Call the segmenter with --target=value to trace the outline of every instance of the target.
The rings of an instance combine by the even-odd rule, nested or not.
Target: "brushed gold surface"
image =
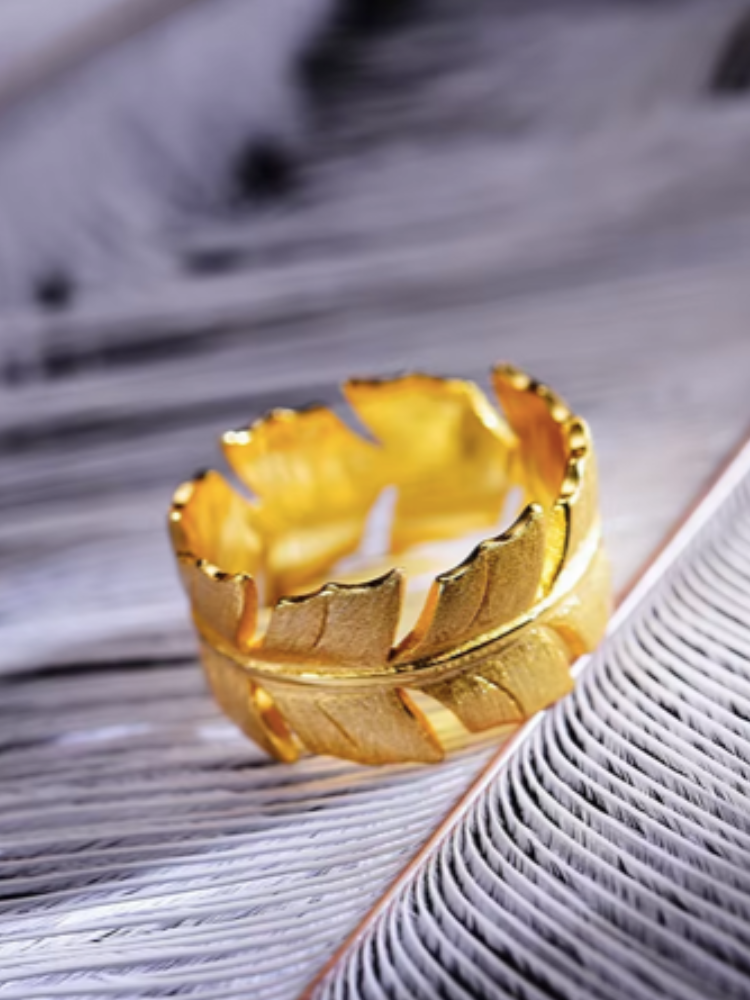
[[[222,442],[225,455],[236,474],[261,499],[252,509],[264,541],[260,558],[268,602],[315,580],[328,566],[357,548],[364,532],[367,516],[380,488],[375,467],[377,448],[349,429],[333,412],[324,407],[312,407],[302,410],[275,410],[245,430],[226,432]]]
[[[293,761],[303,749],[371,764],[440,760],[445,749],[432,714],[422,711],[423,695],[440,703],[470,733],[524,720],[571,689],[570,662],[595,646],[604,631],[610,607],[609,567],[601,544],[593,447],[588,427],[547,387],[506,364],[493,370],[493,384],[507,416],[507,422],[473,383],[418,374],[388,380],[350,381],[343,387],[348,400],[377,440],[368,441],[326,408],[274,411],[248,429],[224,434],[224,449],[231,466],[260,499],[248,501],[215,472],[179,487],[170,514],[171,536],[201,642],[204,665],[217,701],[244,732],[275,757]],[[396,567],[373,579],[325,584],[312,593],[293,593],[326,573],[347,575],[336,563],[358,553],[373,505],[384,489],[395,488],[396,498],[385,558],[413,564],[413,552],[426,542],[453,539],[496,525],[511,489],[519,486],[525,505],[510,528],[481,542],[457,567],[440,573],[429,587],[415,626],[396,642],[405,604],[405,573]]]
[[[390,552],[399,553],[418,543],[443,538],[454,538],[466,532],[491,527],[497,522],[510,482],[510,469],[516,442],[504,420],[477,386],[465,380],[438,378],[423,374],[409,374],[400,378],[376,380],[350,380],[342,386],[346,399],[382,447],[377,450],[380,486],[392,485],[398,489],[391,533]]]
[[[419,621],[401,645],[398,659],[423,658],[450,650],[468,638],[491,630],[515,618],[532,606],[539,586],[545,551],[544,511],[537,504],[526,508],[513,526],[500,537],[486,540],[458,567],[440,575],[434,583]]]

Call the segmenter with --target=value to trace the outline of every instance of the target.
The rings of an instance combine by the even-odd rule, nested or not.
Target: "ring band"
[[[372,438],[351,428],[330,409],[275,410],[249,428],[224,434],[223,449],[231,468],[258,499],[248,500],[215,471],[202,474],[176,490],[169,516],[172,543],[191,604],[206,675],[220,707],[251,739],[280,760],[293,761],[305,750],[371,764],[442,760],[447,745],[429,710],[436,703],[471,733],[521,722],[571,690],[570,663],[596,645],[605,630],[611,604],[608,562],[602,546],[594,450],[587,425],[551,390],[510,365],[494,367],[491,380],[506,420],[473,382],[414,374],[387,380],[352,380],[343,386],[344,396]],[[393,500],[385,561],[367,550],[374,514],[385,495]],[[478,533],[484,538],[461,563],[432,577],[424,572],[445,551]],[[515,494],[522,509],[509,529],[486,538]],[[421,579],[428,581],[422,596],[409,585]],[[332,572],[341,582],[325,582]]]

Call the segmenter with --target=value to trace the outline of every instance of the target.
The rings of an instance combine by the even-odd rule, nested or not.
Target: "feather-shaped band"
[[[434,698],[472,732],[524,720],[571,689],[570,663],[597,643],[605,628],[610,606],[609,573],[601,542],[593,448],[588,428],[552,391],[510,366],[498,366],[491,374],[507,423],[474,383],[415,374],[383,381],[351,381],[344,386],[345,397],[374,439],[355,432],[326,407],[273,411],[248,429],[225,434],[222,444],[231,467],[259,499],[248,501],[213,471],[179,487],[169,515],[172,540],[199,636],[204,667],[218,703],[246,734],[279,759],[294,760],[303,749],[369,763],[440,760],[445,749],[420,705]],[[387,559],[419,566],[426,546],[494,527],[514,487],[522,489],[523,509],[509,530],[481,542],[463,562],[433,579],[414,623],[404,634],[406,573],[401,569],[350,583],[323,583],[330,573],[351,579],[352,555],[360,551],[373,504],[388,486],[396,489]]]

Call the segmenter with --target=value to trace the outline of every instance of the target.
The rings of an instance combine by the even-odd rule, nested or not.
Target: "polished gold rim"
[[[493,385],[507,420],[472,382],[414,374],[387,380],[354,380],[343,386],[346,399],[373,439],[353,431],[327,407],[274,411],[247,429],[224,435],[224,452],[233,470],[259,499],[245,500],[219,473],[210,472],[179,487],[169,515],[173,544],[191,602],[207,676],[221,706],[250,737],[281,760],[294,760],[303,749],[370,763],[441,760],[445,741],[423,709],[436,702],[472,733],[524,720],[571,689],[570,663],[597,643],[605,628],[610,606],[609,572],[601,543],[593,446],[587,426],[551,390],[506,364],[493,369]],[[514,489],[521,494],[520,512],[510,529],[481,541],[460,564],[435,576],[408,627],[404,625],[416,596],[405,592],[411,569],[425,563],[424,548],[494,528]],[[373,506],[387,488],[395,492],[384,571],[368,578],[366,564],[352,568],[352,558],[362,547]],[[325,582],[329,573],[352,582]]]

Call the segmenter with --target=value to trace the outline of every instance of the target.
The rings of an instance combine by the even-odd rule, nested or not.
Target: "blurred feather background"
[[[375,773],[327,761],[308,761],[293,771],[266,761],[221,718],[202,687],[187,616],[166,543],[164,516],[172,487],[195,469],[214,463],[216,435],[273,405],[335,400],[338,378],[410,367],[482,378],[490,362],[507,357],[553,383],[593,425],[601,460],[606,526],[619,586],[635,571],[750,418],[750,185],[746,5],[738,0],[490,0],[335,3],[331,0],[110,0],[5,0],[0,5],[0,823],[1,995],[29,998],[60,995],[292,997],[307,983],[480,769],[490,748],[481,746],[438,770],[388,769]]]
[[[248,286],[265,284],[267,258],[319,256],[352,239],[362,223],[387,240],[396,222],[408,232],[443,222],[449,203],[466,224],[477,208],[495,223],[493,259],[512,273],[598,256],[635,232],[687,221],[695,211],[732,211],[746,181],[735,165],[748,153],[745,105],[720,106],[708,96],[721,50],[732,36],[744,5],[738,0],[665,0],[647,5],[630,0],[573,0],[527,4],[478,0],[459,6],[440,0],[396,4],[357,0],[117,0],[105,6],[83,0],[7,0],[0,8],[0,305],[10,315],[94,306],[120,318],[148,302],[152,311],[177,310],[182,287],[198,273],[240,271]],[[39,323],[20,335],[5,327],[2,368],[15,374],[54,351]]]

